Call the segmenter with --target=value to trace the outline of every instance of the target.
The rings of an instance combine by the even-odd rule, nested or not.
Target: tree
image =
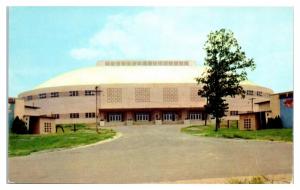
[[[215,131],[217,131],[220,126],[220,119],[224,116],[227,109],[228,109],[228,105],[225,100],[225,97],[229,96],[234,97],[237,95],[241,95],[244,99],[245,95],[245,92],[240,84],[240,82],[247,79],[247,74],[246,69],[249,68],[254,71],[255,65],[253,59],[248,59],[238,43],[232,31],[224,29],[221,29],[214,32],[212,32],[208,35],[208,39],[205,44],[204,47],[206,54],[204,64],[206,67],[206,69],[202,76],[196,78],[197,82],[202,86],[198,93],[201,96],[207,98],[207,104],[205,107],[206,113],[213,115],[216,119]]]
[[[28,132],[27,128],[24,121],[20,119],[19,119],[18,115],[14,120],[12,125],[11,132],[17,134],[27,134]]]

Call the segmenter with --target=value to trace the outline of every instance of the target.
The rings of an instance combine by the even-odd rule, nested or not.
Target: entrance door
[[[122,114],[118,113],[110,113],[109,116],[109,122],[117,122],[122,121]]]
[[[173,113],[164,113],[163,116],[163,120],[167,121],[171,121],[175,120],[175,114]]]
[[[137,113],[136,116],[136,121],[149,121],[149,114],[145,113]]]

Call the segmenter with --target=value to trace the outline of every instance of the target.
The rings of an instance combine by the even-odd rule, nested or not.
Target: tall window
[[[108,116],[109,122],[118,122],[122,121],[122,114],[120,113],[109,113]]]
[[[40,94],[39,95],[40,100],[41,99],[45,99],[46,97],[46,93],[42,93]]]
[[[250,118],[246,118],[245,120],[244,118],[244,128],[248,130],[251,129],[251,119]]]
[[[70,118],[79,118],[79,113],[70,113]]]
[[[190,119],[193,120],[201,120],[201,118],[202,114],[199,112],[194,112],[190,113]]]
[[[51,98],[58,97],[59,97],[59,92],[51,92]]]
[[[93,112],[89,113],[85,113],[85,117],[88,118],[95,118],[95,113]]]
[[[149,121],[149,114],[147,113],[137,113],[136,116],[136,120],[139,121]]]
[[[78,91],[69,91],[69,96],[78,96],[79,95]]]
[[[51,133],[51,123],[44,123],[44,132],[47,133]]]
[[[85,96],[94,96],[96,94],[91,90],[85,90]]]

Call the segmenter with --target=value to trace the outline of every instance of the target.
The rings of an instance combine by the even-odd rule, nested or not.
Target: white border
[[[299,152],[299,142],[297,138],[299,135],[299,117],[296,115],[299,114],[298,99],[299,85],[297,86],[299,79],[298,72],[300,71],[299,40],[300,42],[299,36],[300,32],[299,28],[300,18],[300,11],[299,0],[254,0],[250,1],[242,0],[207,0],[203,1],[189,0],[163,0],[140,1],[142,0],[105,0],[100,2],[93,0],[79,0],[75,1],[67,0],[54,0],[48,1],[42,0],[0,0],[0,43],[0,80],[1,84],[0,103],[0,137],[1,141],[0,146],[1,155],[0,160],[1,164],[0,166],[1,170],[0,177],[1,189],[22,189],[27,187],[31,189],[58,188],[76,189],[83,188],[95,189],[100,188],[115,188],[142,189],[163,188],[175,190],[180,189],[197,189],[201,188],[210,189],[220,188],[225,189],[270,189],[299,189],[299,164],[300,159]],[[294,31],[294,94],[295,97],[294,102],[294,148],[294,166],[295,172],[294,185],[100,185],[102,186],[96,185],[16,185],[6,184],[6,134],[7,97],[6,86],[7,82],[6,53],[6,6],[285,6],[294,7],[294,22],[295,26]]]

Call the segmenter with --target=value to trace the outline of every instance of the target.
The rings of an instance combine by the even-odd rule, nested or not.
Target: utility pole
[[[99,133],[98,126],[98,92],[101,93],[102,91],[97,89],[100,87],[96,86],[95,89],[96,90],[92,92],[95,92],[96,100],[96,110],[95,114],[96,118],[95,116],[96,122],[96,132]],[[101,100],[101,95],[100,98]]]
[[[207,116],[208,116],[207,112],[208,98],[207,96],[206,101],[205,114],[205,126],[207,126]]]
[[[251,100],[252,112],[254,112],[253,105],[253,100],[256,98],[251,98],[248,100]]]

